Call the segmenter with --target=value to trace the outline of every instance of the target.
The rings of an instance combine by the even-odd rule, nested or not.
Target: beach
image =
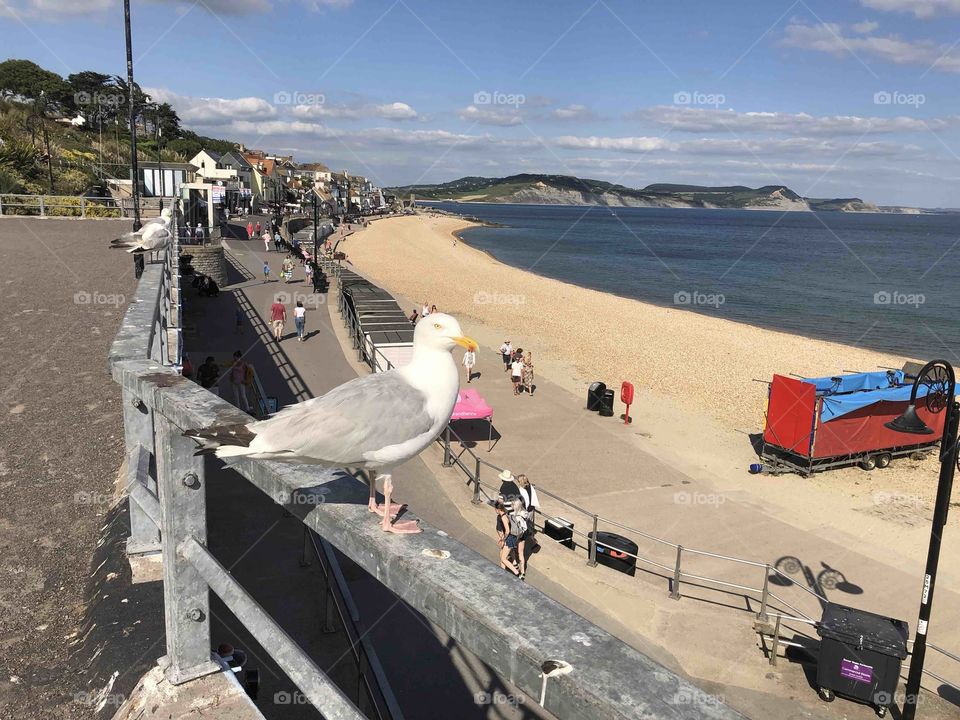
[[[599,292],[513,268],[455,238],[457,233],[475,224],[464,219],[422,210],[419,215],[379,219],[341,245],[354,267],[413,308],[426,301],[459,318],[484,352],[495,354],[503,339],[533,352],[537,372],[585,401],[588,384],[599,379],[616,390],[625,379],[636,385],[637,399],[631,411],[637,420],[639,446],[686,473],[711,480],[721,492],[750,491],[793,522],[812,528],[827,522],[860,533],[882,532],[903,550],[924,549],[936,490],[938,463],[933,455],[923,460],[899,459],[883,470],[866,472],[854,467],[820,473],[803,480],[792,474],[777,477],[749,475],[747,466],[757,460],[749,436],[763,431],[766,383],[774,373],[825,376],[850,368],[900,367],[907,358],[784,333]],[[616,414],[624,409],[617,399]]]

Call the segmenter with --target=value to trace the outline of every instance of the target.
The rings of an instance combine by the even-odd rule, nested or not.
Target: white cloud
[[[867,20],[851,25],[851,28],[854,32],[862,34],[869,34],[879,28],[879,23],[874,21],[868,21]]]
[[[469,105],[458,112],[458,115],[462,120],[484,125],[503,126],[515,126],[522,123],[522,119],[516,111],[494,107],[481,109],[473,105]]]
[[[246,97],[230,99],[222,98],[202,98],[179,95],[164,88],[143,88],[157,102],[168,102],[176,111],[184,124],[202,126],[219,125],[235,120],[258,120],[276,117],[276,108],[264,99],[255,97]]]
[[[876,58],[899,65],[916,65],[948,72],[960,73],[960,50],[928,40],[909,41],[894,35],[864,35],[860,36],[844,35],[843,27],[835,23],[808,24],[793,20],[786,28],[781,43],[785,46],[819,51],[841,57],[849,53],[866,58]]]
[[[550,117],[560,120],[565,120],[587,121],[596,119],[596,114],[584,105],[580,104],[572,104],[565,107],[556,108],[550,113]]]
[[[294,105],[289,112],[295,117],[303,119],[339,119],[358,120],[366,118],[379,118],[394,121],[416,120],[420,116],[409,104],[398,102],[383,104],[360,104],[350,105],[319,102],[314,104]]]
[[[656,137],[605,137],[591,136],[587,137],[571,136],[562,136],[554,139],[552,143],[560,147],[570,149],[594,149],[611,150],[635,153],[642,153],[660,150],[668,150],[675,147],[662,138]]]
[[[815,116],[805,113],[763,112],[738,112],[731,109],[697,108],[686,106],[655,106],[630,113],[628,117],[651,122],[683,132],[734,132],[739,133],[762,132],[834,136],[873,133],[927,132],[960,125],[960,116],[921,119],[913,117]],[[873,92],[864,90],[864,100],[873,102]]]
[[[926,19],[942,13],[960,13],[960,0],[861,0],[861,4],[872,9],[882,11],[909,12],[920,18]]]

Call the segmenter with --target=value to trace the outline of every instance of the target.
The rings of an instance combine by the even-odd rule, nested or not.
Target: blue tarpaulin
[[[804,382],[814,384],[818,395],[833,395],[868,390],[884,389],[900,385],[904,382],[904,373],[900,371],[876,371],[870,372],[851,374],[832,377],[804,378]]]
[[[881,401],[909,402],[913,385],[902,385],[905,374],[901,371],[878,371],[876,372],[859,373],[833,377],[805,378],[804,382],[815,385],[817,394],[823,398],[823,408],[821,414],[821,421],[826,422]],[[918,397],[925,397],[927,388],[922,384],[918,389]]]

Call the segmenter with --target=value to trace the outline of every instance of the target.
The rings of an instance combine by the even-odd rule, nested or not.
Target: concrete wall
[[[193,256],[192,264],[197,274],[204,274],[213,278],[219,286],[224,286],[227,280],[225,259],[223,249],[221,245],[201,246],[191,246],[182,247],[182,253]]]

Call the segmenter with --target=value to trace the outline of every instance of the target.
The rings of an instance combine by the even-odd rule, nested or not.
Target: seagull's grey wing
[[[288,407],[269,419],[249,426],[256,436],[250,447],[262,452],[289,451],[297,456],[318,459],[332,464],[357,465],[369,459],[369,453],[407,442],[430,431],[434,423],[426,408],[427,399],[424,393],[410,385],[395,370],[361,377],[339,386],[323,396]]]

